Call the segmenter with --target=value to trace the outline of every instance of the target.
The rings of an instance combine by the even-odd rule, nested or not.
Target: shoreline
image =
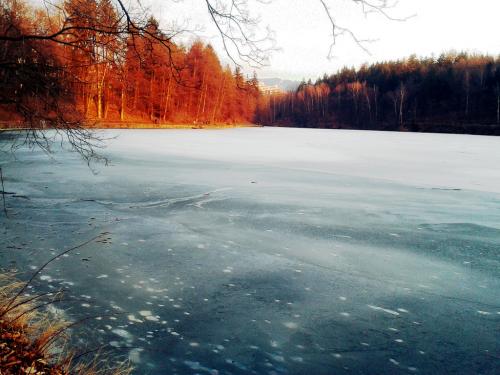
[[[96,123],[88,127],[94,129],[228,129],[248,127],[264,127],[263,125],[251,124],[234,124],[229,125],[227,124],[164,124],[142,123],[112,122],[105,122],[103,123]],[[13,123],[5,122],[0,124],[0,131],[22,130],[26,130],[26,128],[22,127],[20,123],[16,122]],[[53,129],[48,127],[47,126],[46,130]]]

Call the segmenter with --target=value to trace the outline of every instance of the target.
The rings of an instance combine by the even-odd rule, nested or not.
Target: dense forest
[[[187,47],[171,40],[180,30],[162,31],[157,20],[152,16],[140,22],[128,19],[129,14],[124,9],[116,9],[112,0],[64,0],[51,12],[34,7],[26,0],[0,0],[0,122],[7,124],[28,124],[27,128],[52,127],[70,129],[96,123],[120,126],[179,124],[220,124],[253,123],[275,126],[457,132],[484,134],[500,134],[500,58],[475,54],[450,52],[435,58],[419,58],[412,56],[408,59],[365,65],[358,69],[345,68],[335,74],[318,79],[315,83],[303,81],[295,91],[282,94],[266,95],[261,93],[256,73],[251,79],[243,77],[240,69],[223,68],[212,47],[197,39]]]
[[[121,121],[135,123],[144,122],[156,124],[169,123],[250,123],[254,118],[255,109],[260,95],[257,78],[245,79],[238,68],[234,71],[223,67],[211,46],[196,40],[188,47],[173,42],[168,35],[161,32],[157,21],[152,16],[139,28],[132,30],[134,22],[122,26],[125,14],[114,8],[110,0],[64,0],[58,12],[50,14],[21,0],[1,0],[0,36],[5,38],[1,41],[0,64],[0,121],[22,121],[49,126],[58,121],[80,124],[83,118],[101,122]],[[28,39],[24,35],[36,35],[41,37]]]
[[[267,97],[261,101],[256,112],[256,120],[264,125],[281,126],[392,130],[462,132],[484,134],[500,134],[500,56],[496,58],[475,54],[449,52],[436,58],[417,58],[413,56],[402,61],[377,63],[370,66],[364,65],[359,69],[345,68],[335,74],[318,79],[315,83],[303,81],[295,92]]]

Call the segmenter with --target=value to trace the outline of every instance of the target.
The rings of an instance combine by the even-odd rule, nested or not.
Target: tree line
[[[161,30],[157,21],[152,16],[139,26],[138,22],[123,24],[128,15],[116,8],[110,0],[64,0],[57,12],[49,13],[31,6],[25,0],[1,0],[0,36],[6,37],[0,43],[0,115],[5,120],[23,121],[33,126],[59,126],[62,121],[69,128],[83,123],[87,120],[168,123],[219,123],[252,122],[259,94],[257,76],[246,80],[238,67],[233,72],[229,66],[223,68],[213,48],[197,40],[188,47],[174,43],[169,35]]]
[[[490,132],[493,127],[496,132],[500,123],[500,56],[496,58],[479,54],[449,52],[436,58],[418,58],[414,56],[402,60],[385,62],[362,66],[358,69],[344,67],[335,74],[318,79],[315,83],[302,81],[297,90],[283,95],[268,97],[260,101],[256,113],[257,121],[267,125],[282,126],[367,129],[384,129],[426,131],[467,131],[469,126],[476,132]]]
[[[302,82],[296,91],[283,95],[261,96],[257,76],[245,80],[239,68],[222,67],[212,47],[197,40],[188,47],[173,42],[172,37],[183,30],[173,28],[161,29],[154,17],[142,18],[128,11],[120,0],[64,0],[50,11],[30,6],[27,0],[0,0],[0,119],[22,122],[30,130],[48,127],[67,130],[78,152],[88,150],[95,140],[94,133],[82,131],[92,121],[108,122],[185,123],[221,123],[252,122],[276,126],[425,130],[471,124],[499,126],[500,120],[500,58],[473,54],[450,52],[435,58],[419,58],[412,56],[408,59],[365,65],[358,69],[344,67],[341,71],[313,82]],[[30,134],[29,141],[47,149],[49,141],[35,131]]]

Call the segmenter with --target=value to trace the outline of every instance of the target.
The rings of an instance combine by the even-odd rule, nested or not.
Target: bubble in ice
[[[191,342],[189,345],[192,347],[199,347],[199,343],[195,342]]]
[[[284,323],[283,323],[286,328],[293,329],[297,329],[298,327],[299,326],[295,323],[291,322],[286,322]]]
[[[395,361],[397,360],[391,359],[390,358],[390,362],[396,365],[399,365],[399,362]]]
[[[404,313],[408,313],[409,311],[406,310],[401,308],[398,308],[397,310]]]
[[[490,315],[490,313],[485,311],[478,310],[478,313],[484,315]]]
[[[366,305],[370,308],[376,310],[384,311],[385,312],[394,315],[399,315],[399,313],[395,311],[391,310],[376,306],[372,305]]]
[[[237,368],[241,370],[247,371],[245,370],[247,370],[246,366],[245,366],[242,364],[233,360],[232,359],[232,364]]]
[[[40,275],[40,280],[51,282],[52,281],[52,277],[48,275],[42,275],[41,277]]]
[[[285,362],[285,358],[283,356],[274,354],[269,354],[270,357],[273,361],[278,362]]]
[[[346,297],[339,297],[339,299],[345,301],[346,299]]]
[[[293,356],[289,358],[291,359],[291,360],[295,362],[303,362],[303,358],[299,356]]]
[[[271,341],[270,343],[273,348],[275,348],[279,347],[279,345],[276,341],[272,340]]]
[[[144,317],[152,315],[151,314],[151,312],[149,311],[140,311],[140,315]]]
[[[136,319],[134,315],[128,315],[128,317],[129,321],[139,323],[143,323],[143,321],[138,319]]]
[[[128,331],[121,329],[115,329],[111,331],[122,338],[128,339],[132,338],[132,336]]]
[[[396,339],[395,341],[399,343],[402,343],[404,341],[401,339]]]
[[[90,307],[90,304],[84,303],[80,305],[83,307]]]
[[[417,371],[417,368],[413,367],[408,367],[408,370],[411,371]]]
[[[218,345],[215,347],[219,350],[223,350],[226,348],[222,345]]]
[[[226,273],[232,273],[232,270],[228,269],[224,269],[223,272]]]
[[[137,363],[141,363],[140,354],[140,352],[144,349],[138,348],[134,348],[129,351],[129,356],[130,361],[137,364]]]
[[[350,314],[346,312],[342,312],[341,314],[340,312],[340,315],[345,316],[349,316]]]
[[[179,336],[179,333],[175,332],[176,331],[171,331],[170,333],[175,336]]]
[[[106,278],[109,276],[105,274],[102,275],[99,276],[95,278],[98,278],[96,279]]]
[[[161,317],[157,316],[152,316],[150,315],[145,317],[146,320],[155,322],[159,321],[159,318]]]

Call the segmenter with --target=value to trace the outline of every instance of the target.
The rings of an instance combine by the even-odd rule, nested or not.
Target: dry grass
[[[0,273],[0,374],[5,375],[23,374],[60,375],[129,375],[132,369],[127,361],[120,362],[104,349],[91,351],[88,355],[82,355],[79,350],[69,348],[67,328],[76,324],[63,321],[60,317],[53,317],[46,308],[65,296],[61,293],[41,293],[34,295],[24,294],[24,288],[26,284],[16,280],[12,274],[6,273]]]

